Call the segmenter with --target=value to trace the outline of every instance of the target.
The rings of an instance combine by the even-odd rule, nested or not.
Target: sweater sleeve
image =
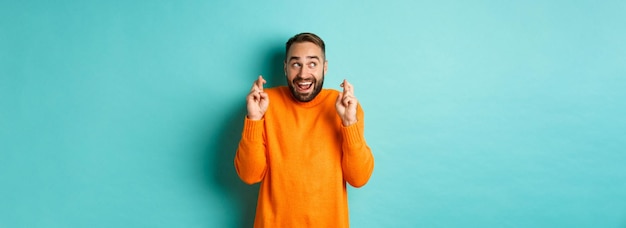
[[[351,185],[358,188],[366,184],[368,181],[373,171],[374,165],[374,159],[370,148],[366,143],[363,132],[364,132],[364,114],[359,104],[357,111],[358,122],[349,126],[342,127],[343,143],[342,147],[343,151],[342,164],[344,179]]]
[[[256,121],[251,120],[246,117],[244,121],[244,127],[241,140],[236,153],[234,161],[234,165],[239,176],[242,181],[248,184],[252,184],[260,182],[264,177],[267,169],[266,146],[264,136],[264,119]]]

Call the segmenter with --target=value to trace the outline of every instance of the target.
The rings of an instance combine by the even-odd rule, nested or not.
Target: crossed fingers
[[[347,107],[351,104],[356,103],[357,101],[354,95],[354,87],[348,81],[344,79],[340,86],[343,88],[342,97],[342,103]]]
[[[258,79],[254,82],[252,88],[251,87],[251,92],[256,92],[258,93],[263,92],[263,86],[266,82],[266,81],[260,74],[258,78]]]

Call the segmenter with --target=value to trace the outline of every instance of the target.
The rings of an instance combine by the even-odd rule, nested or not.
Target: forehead
[[[300,42],[296,43],[293,43],[289,49],[289,51],[287,54],[287,60],[291,57],[307,57],[316,56],[322,58],[323,56],[321,48],[315,44],[311,42]]]

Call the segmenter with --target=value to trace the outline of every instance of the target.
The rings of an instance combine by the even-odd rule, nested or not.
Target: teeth
[[[297,83],[300,85],[304,86],[312,84],[312,82],[306,82],[302,83]]]

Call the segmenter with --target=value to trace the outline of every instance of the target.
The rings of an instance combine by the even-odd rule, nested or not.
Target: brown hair
[[[300,33],[292,37],[286,42],[285,56],[285,60],[286,62],[287,55],[290,48],[294,43],[309,42],[310,42],[316,45],[321,48],[323,56],[324,59],[325,57],[325,44],[323,40],[318,36],[316,34],[310,33]]]

